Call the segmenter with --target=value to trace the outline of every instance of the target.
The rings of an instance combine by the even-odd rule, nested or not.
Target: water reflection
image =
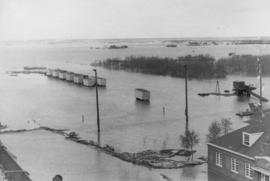
[[[195,180],[196,176],[197,178],[198,171],[196,167],[185,167],[187,168],[183,168],[182,171],[182,178],[190,178],[194,180]]]
[[[237,96],[237,102],[249,102],[250,101],[250,97],[242,96]]]
[[[98,132],[97,130],[97,142],[100,147],[101,144],[101,132]]]
[[[143,111],[148,112],[146,111],[150,109],[150,101],[140,101],[136,100],[134,101],[135,103],[136,109],[138,109],[138,111]]]

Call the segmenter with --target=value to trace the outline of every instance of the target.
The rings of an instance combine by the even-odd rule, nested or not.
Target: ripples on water
[[[45,66],[55,68],[57,67],[83,73],[94,74],[89,64],[96,60],[117,56],[122,57],[129,55],[138,55],[177,56],[189,53],[195,48],[195,53],[209,53],[217,57],[226,56],[229,51],[249,52],[255,48],[251,46],[223,46],[166,48],[153,46],[141,47],[132,47],[126,50],[94,50],[87,47],[35,47],[12,47],[0,49],[1,74],[0,79],[1,83],[0,90],[1,99],[0,106],[1,122],[8,125],[10,129],[29,128],[41,125],[57,128],[65,128],[73,130],[79,133],[82,138],[96,140],[96,118],[95,95],[94,89],[77,86],[73,84],[48,78],[41,75],[26,75],[10,76],[4,73],[8,70],[25,66]],[[183,133],[185,127],[184,106],[184,79],[159,76],[146,75],[119,71],[112,71],[98,68],[98,74],[107,79],[107,87],[99,90],[101,115],[101,143],[115,146],[116,150],[133,152],[147,149],[180,148],[179,135]],[[175,180],[207,180],[207,165],[190,168],[171,170],[151,170],[124,162],[84,146],[69,142],[60,136],[42,131],[37,131],[29,133],[1,135],[1,139],[11,152],[15,154],[20,165],[29,172],[33,180],[47,180],[59,173],[63,175],[65,180],[142,180],[163,180],[160,174],[165,174]],[[231,119],[235,129],[244,125],[243,120],[235,116],[236,112],[246,109],[248,101],[257,101],[253,99],[240,101],[235,97],[217,97],[211,96],[203,98],[196,95],[200,92],[214,92],[217,80],[189,80],[189,96],[190,128],[195,130],[200,135],[200,143],[196,150],[206,156],[206,144],[205,137],[207,133],[209,124],[213,121],[226,117]],[[256,77],[229,76],[225,79],[219,80],[221,90],[232,89],[232,80],[244,80],[249,83],[258,84]],[[134,90],[137,86],[151,90],[151,101],[149,105],[142,104],[135,101]],[[265,96],[270,97],[268,82],[270,78],[265,78]],[[166,113],[164,117],[162,107],[166,107]],[[84,125],[81,120],[83,114],[85,118]],[[262,52],[268,52],[266,47]],[[36,120],[35,124],[32,120]]]

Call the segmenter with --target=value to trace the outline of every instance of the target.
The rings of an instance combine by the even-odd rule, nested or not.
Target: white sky
[[[163,37],[196,37],[251,36],[270,36],[270,0],[0,0],[0,40],[43,39],[89,38],[140,38]]]

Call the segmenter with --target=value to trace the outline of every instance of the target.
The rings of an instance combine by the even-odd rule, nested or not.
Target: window
[[[243,134],[243,144],[249,146],[250,146],[250,136],[248,134],[244,133]]]
[[[269,176],[270,175],[267,175],[261,174],[261,178],[260,181],[270,181]]]
[[[251,165],[249,163],[245,163],[245,176],[251,179],[253,179],[253,170],[251,169]]]
[[[240,172],[239,171],[239,161],[237,159],[233,158],[231,158],[231,171],[235,172],[236,173]]]
[[[216,152],[216,165],[220,167],[222,167],[223,163],[222,153],[218,152]]]

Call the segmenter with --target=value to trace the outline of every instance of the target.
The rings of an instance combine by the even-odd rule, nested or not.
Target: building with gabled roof
[[[270,181],[270,116],[266,116],[266,117],[259,121],[254,120],[250,121],[250,124],[240,129],[234,131],[228,134],[218,138],[208,143],[208,168],[209,172],[213,172],[219,175],[223,176],[232,180],[242,181],[246,180],[265,181]]]

